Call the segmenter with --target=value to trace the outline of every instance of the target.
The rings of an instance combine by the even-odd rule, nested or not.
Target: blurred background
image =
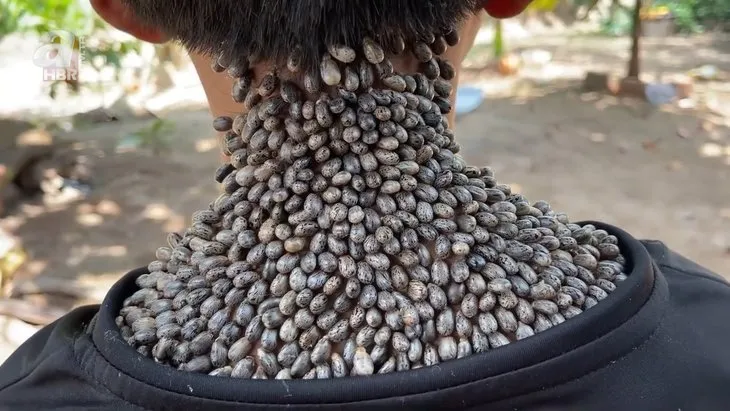
[[[499,22],[487,18],[465,65],[457,108],[459,115],[456,128],[465,158],[475,165],[492,165],[499,179],[535,201],[546,200],[576,220],[593,219],[621,226],[638,237],[660,239],[673,248],[721,274],[730,276],[730,0],[536,0],[524,15]],[[183,230],[189,215],[216,197],[219,190],[211,177],[220,160],[203,91],[184,51],[174,45],[148,46],[108,28],[79,0],[0,0],[0,358],[0,362],[39,328],[78,305],[99,302],[109,288],[123,273],[152,261],[167,232]]]

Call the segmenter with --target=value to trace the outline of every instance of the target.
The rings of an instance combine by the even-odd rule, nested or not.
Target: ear
[[[143,23],[134,13],[129,7],[124,4],[122,0],[89,0],[92,6],[99,16],[112,26],[133,36],[143,41],[158,44],[167,42],[169,39],[162,31],[155,27]]]

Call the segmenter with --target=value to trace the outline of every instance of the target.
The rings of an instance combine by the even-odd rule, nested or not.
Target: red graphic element
[[[485,11],[493,18],[504,19],[514,17],[520,14],[528,7],[532,0],[487,0],[483,2]]]

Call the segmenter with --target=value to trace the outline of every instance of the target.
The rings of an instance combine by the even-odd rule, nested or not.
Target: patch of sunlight
[[[215,138],[205,139],[196,141],[195,146],[196,151],[200,153],[204,153],[212,151],[218,149],[218,140]]]
[[[101,282],[97,281],[84,281],[82,277],[92,278],[93,274],[86,272],[72,279],[68,278],[59,278],[46,276],[40,277],[35,281],[26,281],[19,283],[13,291],[18,295],[55,294],[63,295],[75,298],[80,304],[96,303],[100,302],[105,296],[109,288],[119,277],[119,272],[114,279],[111,273],[100,274],[106,276],[106,281]]]
[[[69,253],[69,257],[65,260],[69,266],[76,266],[80,264],[85,260],[92,257],[118,258],[126,256],[128,253],[128,248],[124,245],[102,246],[97,247],[86,244],[83,245],[72,247]]]
[[[524,98],[532,96],[537,91],[535,87],[530,82],[525,81],[518,83],[515,87],[514,92],[517,98]]]
[[[96,206],[96,212],[103,215],[112,216],[117,216],[121,214],[121,210],[120,206],[116,202],[109,200],[101,200]]]
[[[31,129],[20,134],[16,139],[16,144],[19,146],[46,146],[51,144],[53,139],[50,133],[44,130],[40,129]]]
[[[481,80],[470,85],[481,87],[484,94],[490,96],[491,98],[506,97],[511,97],[514,93],[514,89],[518,86],[518,81],[516,78],[504,77],[494,77]]]
[[[12,215],[3,217],[2,222],[2,228],[9,231],[14,231],[19,229],[22,225],[26,224],[28,219],[24,216],[20,215]]]
[[[142,213],[142,217],[152,220],[159,221],[163,221],[168,219],[174,213],[167,205],[158,203],[154,203],[148,205]]]
[[[87,272],[83,272],[76,277],[76,281],[85,288],[93,289],[107,287],[115,282],[119,279],[119,272],[105,272],[95,273]]]
[[[186,222],[184,217],[180,215],[172,215],[167,221],[162,228],[167,232],[178,232],[183,231],[186,227]]]
[[[676,57],[673,51],[665,50],[661,50],[658,52],[656,52],[655,57],[659,59],[668,60],[674,60]]]
[[[91,213],[95,212],[94,207],[94,206],[88,203],[82,203],[77,205],[76,210],[77,214],[82,214]]]
[[[2,342],[7,343],[14,346],[18,346],[22,344],[31,337],[38,331],[38,328],[23,321],[11,317],[3,316],[0,320],[0,335]]]
[[[202,193],[202,189],[198,186],[194,186],[196,187],[192,187],[187,190],[186,195],[191,196],[197,196],[201,194]]]
[[[592,142],[599,143],[605,142],[607,137],[605,133],[597,132],[593,132],[591,133],[590,134],[590,139]]]
[[[99,256],[118,257],[122,257],[128,255],[128,250],[127,246],[123,245],[112,245],[114,246],[99,247],[97,255]]]
[[[44,260],[29,260],[24,265],[24,274],[30,274],[34,277],[44,271],[48,266],[48,262]]]
[[[93,227],[98,226],[102,224],[104,220],[103,216],[95,213],[83,213],[85,214],[77,215],[76,220],[80,225],[88,227]]]
[[[581,93],[580,96],[581,101],[588,102],[593,102],[600,101],[603,97],[600,93],[596,92],[588,92],[584,93]]]
[[[695,50],[697,58],[718,61],[722,60],[727,61],[727,55],[715,49],[700,48]]]
[[[722,156],[726,150],[718,144],[714,143],[705,143],[700,147],[699,152],[700,156],[710,158],[714,158]]]
[[[34,218],[39,216],[45,213],[46,211],[44,207],[40,205],[26,204],[22,204],[21,207],[23,214],[29,218]]]
[[[668,171],[679,171],[685,168],[684,164],[681,161],[677,160],[673,160],[675,161],[671,161],[667,166]]]

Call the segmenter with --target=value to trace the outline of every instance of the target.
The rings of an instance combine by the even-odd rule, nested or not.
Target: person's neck
[[[258,62],[249,65],[247,70],[252,80],[251,88],[257,87],[266,76],[274,74],[278,77],[278,81],[286,81],[297,87],[301,92],[306,94],[306,87],[303,73],[292,73],[286,69],[287,62],[274,63],[270,62]],[[230,90],[215,88],[214,93],[208,92],[208,97],[212,104],[211,110],[215,116],[228,116],[233,119],[237,118],[241,121],[246,118],[252,107],[244,102],[237,102],[232,99]],[[412,55],[387,55],[386,59],[392,66],[393,73],[405,75],[417,72],[419,63]],[[217,76],[218,83],[233,88],[235,84],[235,78],[231,74],[237,74],[234,70],[224,68],[219,66],[213,58],[213,71],[208,66],[201,74],[204,82],[210,77]],[[326,94],[335,97],[338,92],[338,87],[322,85],[320,92],[306,95],[305,99],[314,101],[322,95]],[[225,149],[225,133],[219,133],[221,145],[224,149],[221,157],[223,162],[230,162],[230,154]],[[452,125],[454,113],[447,113],[446,118]],[[226,81],[221,82],[219,77],[224,77]],[[253,102],[257,104],[262,101],[258,99]],[[194,58],[196,65],[201,64]]]

